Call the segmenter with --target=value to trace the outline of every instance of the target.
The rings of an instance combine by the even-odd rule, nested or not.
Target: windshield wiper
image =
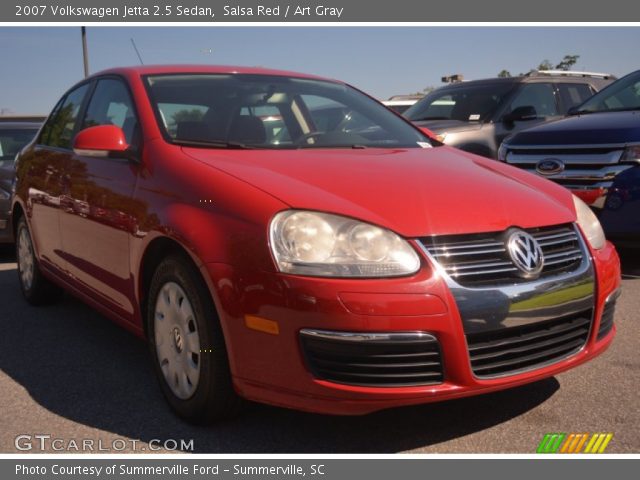
[[[184,146],[205,147],[210,148],[233,149],[254,149],[255,147],[238,142],[228,141],[211,141],[189,140],[184,140],[173,140],[173,143]]]

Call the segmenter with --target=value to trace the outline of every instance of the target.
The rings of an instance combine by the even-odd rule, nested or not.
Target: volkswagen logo
[[[506,243],[508,253],[513,263],[518,269],[520,276],[527,278],[535,277],[540,274],[544,265],[544,261],[542,249],[536,239],[529,234],[521,230],[514,230],[508,237]]]
[[[565,167],[564,163],[560,160],[555,158],[548,158],[539,161],[536,165],[536,171],[543,175],[551,175],[559,173],[563,171]]]

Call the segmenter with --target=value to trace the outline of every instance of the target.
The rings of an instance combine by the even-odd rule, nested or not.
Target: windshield
[[[374,100],[346,85],[333,82],[265,75],[239,74],[228,75],[208,74],[171,74],[146,76],[150,99],[156,110],[160,127],[172,143],[228,148],[364,148],[371,147],[394,148],[417,148],[429,146],[427,137]]]
[[[505,82],[479,85],[457,86],[453,88],[446,87],[438,89],[429,94],[406,111],[403,115],[411,121],[432,120],[455,120],[464,122],[475,121],[483,122],[489,119],[500,104],[513,87],[513,83]]]
[[[576,113],[590,113],[610,111],[632,110],[636,110],[640,109],[640,71],[637,71],[615,82],[589,99],[578,108]]]
[[[17,153],[27,144],[32,140],[37,132],[37,129],[0,129],[0,167],[5,167],[12,164]]]

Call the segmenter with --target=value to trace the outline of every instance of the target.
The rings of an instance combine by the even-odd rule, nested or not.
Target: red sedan
[[[149,66],[109,70],[85,79],[65,93],[34,140],[19,154],[12,220],[16,232],[19,276],[25,299],[35,306],[51,302],[65,289],[147,341],[163,392],[175,412],[192,422],[207,422],[235,414],[243,398],[308,411],[342,414],[361,414],[389,407],[423,403],[483,393],[539,380],[584,363],[604,351],[614,339],[614,307],[620,284],[619,258],[590,209],[560,186],[517,169],[444,146],[363,93],[344,83],[290,72],[229,67]]]

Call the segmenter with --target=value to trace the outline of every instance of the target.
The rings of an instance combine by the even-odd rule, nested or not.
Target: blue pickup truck
[[[618,80],[569,112],[568,118],[522,131],[506,139],[499,149],[498,159],[540,175],[564,185],[593,207],[598,215],[608,237],[620,244],[640,247],[640,69]]]

